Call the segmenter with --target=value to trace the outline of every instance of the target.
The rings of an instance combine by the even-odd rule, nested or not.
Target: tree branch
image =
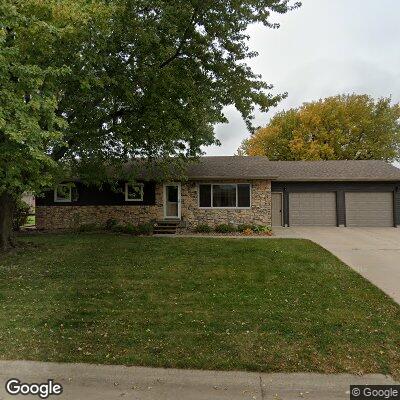
[[[166,60],[159,65],[160,70],[161,69],[163,68],[179,57],[180,53],[188,38],[189,32],[191,28],[195,22],[199,12],[200,6],[198,5],[194,10],[189,23],[185,30],[177,48],[174,54],[171,56]]]

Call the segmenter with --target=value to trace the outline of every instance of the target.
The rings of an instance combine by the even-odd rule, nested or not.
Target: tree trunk
[[[16,246],[15,245],[13,234],[12,225],[13,213],[15,205],[15,200],[13,196],[6,192],[0,193],[0,251],[4,251]]]

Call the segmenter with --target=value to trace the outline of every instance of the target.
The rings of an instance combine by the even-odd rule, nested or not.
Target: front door
[[[164,184],[164,217],[168,219],[181,219],[181,187],[179,183]]]
[[[282,193],[273,192],[272,195],[272,226],[282,226]]]

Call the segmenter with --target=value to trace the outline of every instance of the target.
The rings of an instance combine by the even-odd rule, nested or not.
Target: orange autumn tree
[[[332,160],[355,159],[380,159],[388,161],[399,161],[400,139],[400,104],[392,104],[391,98],[382,98],[375,101],[371,96],[352,94],[350,95],[340,95],[308,103],[304,103],[301,107],[277,113],[266,127],[258,129],[250,138],[244,141],[239,149],[239,153],[251,156],[266,156],[271,160]]]

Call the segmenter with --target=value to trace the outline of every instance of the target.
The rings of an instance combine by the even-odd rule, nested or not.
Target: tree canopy
[[[400,160],[400,105],[392,103],[390,98],[382,98],[375,101],[371,96],[352,94],[350,95],[340,95],[304,104],[298,108],[277,113],[266,127],[258,129],[249,139],[244,141],[239,151],[251,156],[260,155],[266,156],[272,160],[291,160],[380,159],[388,161]]]
[[[279,102],[284,95],[273,95],[269,92],[272,87],[251,70],[245,60],[257,55],[247,47],[247,27],[256,22],[271,28],[279,27],[270,21],[270,13],[285,13],[300,3],[289,4],[289,0],[246,0],[240,1],[212,0],[3,0],[0,4],[0,244],[4,247],[9,241],[10,213],[13,200],[25,190],[39,191],[51,184],[60,168],[66,166],[70,172],[80,171],[88,180],[102,182],[105,165],[122,163],[133,158],[183,159],[201,154],[201,148],[217,142],[213,130],[214,124],[227,121],[222,110],[226,105],[235,105],[251,130],[255,107],[265,111]]]
[[[279,102],[283,96],[270,94],[271,85],[266,83],[247,66],[246,60],[257,55],[248,48],[246,29],[251,23],[260,23],[273,28],[277,26],[269,21],[271,12],[286,13],[291,7],[287,0],[252,0],[240,1],[212,0],[110,0],[108,9],[101,18],[90,23],[83,41],[75,51],[75,56],[69,60],[65,60],[62,47],[56,57],[69,65],[72,71],[59,105],[70,126],[66,135],[67,146],[55,149],[54,158],[68,158],[84,160],[118,160],[135,157],[198,156],[201,152],[201,147],[216,143],[213,126],[217,123],[226,122],[223,107],[233,104],[239,110],[250,129],[255,107],[265,111]]]

